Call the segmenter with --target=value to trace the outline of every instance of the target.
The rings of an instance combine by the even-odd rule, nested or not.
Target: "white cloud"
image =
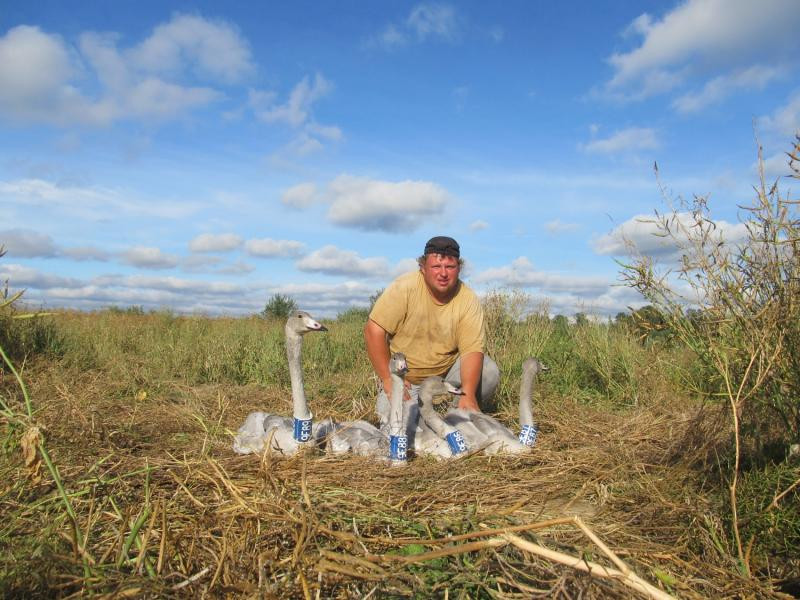
[[[249,255],[253,256],[266,258],[289,257],[296,257],[302,254],[305,250],[305,246],[302,242],[291,240],[277,240],[269,238],[251,239],[245,242],[245,249]]]
[[[252,73],[255,69],[248,44],[230,24],[220,20],[211,20],[195,15],[176,15],[170,22],[156,26],[150,36],[140,44],[129,51],[130,60],[135,66],[144,71],[156,73],[179,74],[186,68],[191,68],[200,76],[230,83],[240,81]]]
[[[544,292],[568,292],[578,295],[590,295],[604,293],[612,283],[606,277],[592,276],[580,276],[555,274],[536,270],[528,258],[521,256],[514,260],[509,265],[485,270],[478,274],[474,279],[476,283],[491,283],[503,286],[516,286],[536,288]]]
[[[181,269],[187,272],[200,273],[211,271],[215,267],[223,262],[222,258],[216,256],[200,255],[195,254],[184,258],[181,262]]]
[[[545,230],[551,235],[556,235],[573,232],[581,227],[577,224],[564,222],[558,219],[547,222],[544,225]]]
[[[118,49],[119,35],[85,32],[79,36],[77,46],[71,49],[59,36],[43,32],[38,27],[18,26],[8,31],[0,40],[0,115],[13,120],[40,122],[58,125],[81,125],[103,126],[122,119],[140,119],[150,122],[178,117],[192,109],[208,105],[224,97],[219,90],[206,86],[187,86],[182,83],[189,72],[197,79],[213,82],[233,83],[253,72],[254,68],[246,41],[228,24],[188,15],[176,15],[167,23],[158,25],[150,36],[140,44],[127,49]]]
[[[676,221],[671,230],[678,236],[677,240],[661,235],[662,231],[658,228],[654,215],[637,215],[616,227],[612,231],[593,240],[592,247],[597,254],[622,256],[629,255],[632,251],[639,254],[661,257],[667,259],[677,259],[682,252],[679,246],[686,243],[686,238],[680,232],[682,228],[689,228],[695,222],[690,212],[684,212],[671,215]],[[719,219],[716,223],[715,234],[719,240],[732,245],[747,239],[747,231],[744,223],[732,224]]]
[[[171,219],[184,218],[194,213],[199,207],[194,203],[134,198],[127,198],[122,191],[94,186],[80,186],[67,183],[60,185],[41,179],[22,179],[14,181],[0,181],[0,194],[7,202],[49,211],[58,210],[71,216],[76,216],[93,221],[104,221],[117,218],[121,215],[132,216],[146,216]]]
[[[267,122],[283,122],[297,128],[309,121],[314,103],[329,93],[333,88],[332,83],[325,79],[321,74],[317,73],[312,81],[307,75],[294,87],[286,103],[282,105],[275,105],[273,102],[276,95],[260,92],[251,93],[251,104],[257,117],[261,120]]]
[[[765,178],[769,179],[773,179],[793,174],[789,164],[789,158],[785,152],[780,152],[764,159],[763,166]],[[753,173],[758,173],[759,166],[758,163],[753,163],[752,167]]]
[[[298,210],[307,208],[313,204],[317,199],[317,186],[313,183],[308,182],[299,184],[288,189],[281,195],[281,202],[287,206]]]
[[[198,235],[189,242],[189,249],[193,252],[224,252],[236,249],[241,246],[243,241],[241,237],[232,233],[222,234],[211,234],[207,233]]]
[[[389,182],[341,174],[328,185],[327,196],[331,203],[328,215],[329,220],[334,224],[366,230],[379,230],[389,232],[406,232],[414,230],[425,221],[442,214],[449,200],[449,196],[443,188],[431,182],[415,181]]]
[[[91,246],[77,246],[75,247],[64,248],[60,251],[62,255],[81,262],[88,261],[107,262],[110,258],[110,254],[105,250]]]
[[[470,224],[469,229],[472,231],[479,231],[487,229],[490,225],[485,221],[481,220],[477,220]]]
[[[281,105],[276,104],[277,93],[251,90],[249,96],[249,104],[256,118],[267,123],[284,123],[297,130],[296,134],[273,158],[279,163],[282,154],[289,154],[302,157],[320,151],[325,147],[323,141],[338,142],[345,137],[338,126],[318,124],[313,117],[313,105],[333,90],[333,84],[318,73],[311,79],[306,75],[293,89],[286,103]]]
[[[39,28],[22,25],[13,28],[0,38],[0,114],[15,119],[53,121],[66,108],[70,114],[75,114],[77,106],[83,103],[79,93],[69,83],[75,72],[67,47],[59,36],[45,34]]]
[[[16,288],[23,287],[29,287],[39,289],[62,288],[76,288],[83,285],[82,281],[72,278],[64,277],[41,272],[35,269],[17,264],[8,264],[0,263],[0,280],[4,281],[8,280],[10,285]]]
[[[135,246],[121,253],[120,257],[123,262],[132,266],[148,269],[168,269],[176,267],[179,263],[179,259],[176,256],[164,253],[160,249],[155,247]]]
[[[30,303],[42,303],[49,307],[68,307],[73,309],[92,310],[114,305],[138,305],[148,309],[168,308],[183,313],[225,314],[242,315],[254,314],[263,310],[266,299],[273,293],[288,294],[297,301],[300,307],[311,311],[316,317],[330,317],[354,306],[368,307],[370,295],[376,291],[374,285],[351,281],[328,284],[310,283],[287,283],[279,285],[269,285],[250,282],[246,284],[167,277],[110,275],[84,280],[63,277],[14,264],[0,262],[0,280],[9,279],[14,289],[26,288],[25,299]]]
[[[786,71],[785,67],[769,66],[755,66],[719,76],[708,81],[698,93],[687,93],[673,101],[672,105],[678,112],[685,113],[697,112],[709,105],[719,102],[739,89],[763,89],[769,82],[782,76]]]
[[[448,4],[424,3],[414,7],[406,21],[407,27],[416,34],[418,39],[424,40],[430,37],[436,37],[451,41],[458,31],[458,26],[454,8]]]
[[[415,40],[421,42],[434,38],[452,42],[456,40],[460,34],[462,28],[455,10],[452,5],[440,3],[422,3],[413,7],[407,18],[402,22],[388,24],[375,40],[380,45],[385,48],[390,49],[407,44]],[[490,34],[497,42],[503,37],[502,29],[494,28]]]
[[[686,0],[658,20],[646,14],[638,16],[627,29],[627,35],[639,35],[643,38],[640,45],[629,52],[615,53],[608,60],[616,72],[606,85],[606,92],[632,98],[639,98],[668,91],[683,83],[694,74],[704,75],[709,72],[723,72],[767,58],[772,63],[785,60],[799,46],[794,33],[800,25],[800,13],[795,0],[763,0],[759,2],[748,0]]]
[[[49,235],[39,233],[31,230],[15,229],[0,231],[0,246],[4,246],[7,251],[8,258],[31,258],[36,257],[51,258],[57,256],[59,252],[52,239]]]
[[[389,269],[388,261],[384,258],[361,258],[355,251],[343,250],[331,245],[327,245],[317,250],[297,262],[296,266],[299,270],[309,272],[319,272],[331,275],[359,276],[372,277],[384,277]]]
[[[612,154],[617,153],[641,150],[656,149],[660,146],[655,129],[648,128],[637,128],[633,127],[618,131],[606,138],[595,139],[582,145],[583,150],[590,153]]]
[[[788,101],[785,105],[776,109],[770,116],[762,117],[759,121],[759,125],[766,131],[788,137],[800,133],[800,92],[796,92]]]
[[[236,261],[236,262],[226,265],[216,270],[216,272],[220,274],[233,275],[244,275],[255,271],[255,266],[246,263],[242,261]]]

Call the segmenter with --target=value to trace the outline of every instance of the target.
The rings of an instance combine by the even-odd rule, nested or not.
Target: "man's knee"
[[[500,369],[496,362],[490,357],[484,354],[480,381],[478,389],[476,394],[483,410],[486,402],[488,409],[493,406],[492,400],[499,384],[500,376]],[[449,383],[458,387],[461,385],[461,377],[460,372],[461,360],[459,356],[456,362],[447,374],[445,380]]]

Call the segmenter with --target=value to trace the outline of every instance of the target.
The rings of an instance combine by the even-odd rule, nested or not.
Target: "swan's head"
[[[398,352],[391,355],[389,363],[389,369],[391,374],[396,375],[403,378],[407,373],[409,371],[406,358],[403,353]]]
[[[549,367],[545,366],[538,358],[532,357],[525,360],[522,366],[523,372],[527,373],[531,373],[532,375],[536,375],[540,373],[549,371]]]
[[[309,332],[316,331],[327,331],[327,328],[316,320],[308,313],[304,311],[297,310],[292,312],[288,318],[285,326],[285,330],[287,334],[303,335]]]
[[[420,386],[420,397],[423,398],[432,400],[433,397],[445,394],[464,395],[460,388],[457,388],[452,385],[439,376],[430,376],[423,381]]]

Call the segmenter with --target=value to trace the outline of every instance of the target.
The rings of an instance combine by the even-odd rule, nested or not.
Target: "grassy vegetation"
[[[285,461],[233,456],[230,435],[251,409],[289,412],[288,378],[280,323],[261,319],[210,319],[110,310],[5,322],[6,342],[29,384],[36,413],[25,419],[19,388],[6,368],[1,389],[8,412],[2,423],[2,511],[0,583],[4,595],[47,596],[77,592],[142,595],[251,594],[344,596],[369,593],[408,596],[496,597],[562,587],[564,595],[627,596],[625,588],[531,556],[512,545],[495,549],[479,536],[462,552],[416,561],[416,554],[462,546],[433,540],[579,514],[642,575],[666,591],[687,595],[733,596],[770,589],[770,580],[789,577],[799,547],[797,489],[769,504],[797,478],[797,463],[779,460],[754,466],[744,474],[738,497],[742,534],[753,541],[747,555],[753,578],[740,577],[726,499],[725,468],[711,461],[707,444],[694,439],[703,426],[719,430],[719,418],[680,387],[698,360],[683,346],[669,342],[643,343],[636,328],[624,322],[568,324],[535,313],[521,318],[522,294],[497,292],[486,299],[490,351],[503,368],[499,417],[513,425],[520,368],[525,356],[539,355],[552,369],[537,389],[537,414],[543,434],[537,452],[521,460],[475,457],[452,466],[420,459],[402,472],[354,458],[302,457]],[[304,356],[308,395],[315,415],[345,419],[370,417],[376,391],[362,341],[363,314],[348,313],[328,324],[329,333],[307,337]],[[74,524],[51,477],[25,461],[21,439],[32,424],[40,426],[75,514]],[[601,563],[605,557],[591,543],[562,524],[523,537]],[[713,451],[724,463],[730,447],[721,442]],[[204,574],[184,587],[175,587],[198,573]]]

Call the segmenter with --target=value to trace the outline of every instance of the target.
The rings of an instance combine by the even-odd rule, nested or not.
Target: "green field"
[[[627,597],[637,593],[620,581],[589,574],[525,549],[525,543],[614,569],[616,558],[651,585],[679,597],[767,596],[798,570],[800,500],[796,487],[770,505],[798,476],[798,461],[779,457],[754,459],[739,467],[738,528],[746,549],[746,565],[738,557],[730,506],[731,427],[725,404],[694,392],[706,375],[695,354],[664,332],[625,320],[571,324],[536,312],[523,318],[524,295],[498,292],[486,299],[490,354],[501,364],[500,418],[515,428],[520,365],[526,356],[539,356],[552,368],[537,384],[534,408],[541,432],[534,453],[517,459],[474,455],[454,463],[418,458],[402,469],[363,459],[308,455],[287,459],[234,455],[230,437],[249,411],[258,409],[290,414],[291,402],[281,323],[258,318],[216,319],[129,310],[71,313],[3,322],[3,344],[25,382],[33,414],[29,418],[22,389],[8,366],[2,372],[2,527],[0,531],[0,590],[5,597],[48,597],[81,594],[140,597],[373,597]],[[353,311],[326,323],[330,332],[307,337],[303,355],[307,394],[316,418],[371,418],[376,389],[362,341],[363,312]],[[39,450],[26,453],[34,424],[42,434]],[[574,515],[607,546],[608,553],[579,528]],[[41,453],[43,447],[60,479],[58,486]]]

